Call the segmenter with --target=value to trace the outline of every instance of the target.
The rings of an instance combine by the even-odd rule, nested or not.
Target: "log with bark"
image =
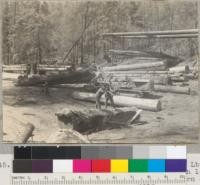
[[[46,81],[47,81],[49,85],[67,83],[87,83],[91,81],[94,78],[95,74],[89,70],[84,70],[74,71],[62,72],[58,74],[57,74],[41,75],[33,75],[28,77],[26,76],[19,76],[18,81],[16,85],[23,86],[27,86],[43,84],[45,80]]]
[[[167,62],[165,61],[157,61],[159,62],[149,63],[134,64],[128,65],[121,65],[115,66],[105,67],[104,66],[102,70],[105,71],[128,71],[133,70],[131,71],[138,70],[143,70],[141,71],[148,70],[166,70],[167,68]]]
[[[114,95],[113,98],[115,105],[123,107],[130,107],[134,106],[140,109],[152,111],[160,111],[161,109],[161,101],[159,100],[145,99],[137,98],[122,96]],[[84,101],[95,102],[96,98],[95,99],[95,94],[93,93],[78,92],[74,92],[72,95],[73,98],[79,100]],[[104,95],[101,99],[101,102],[104,103],[105,103],[105,99]]]
[[[177,93],[180,94],[190,94],[190,88],[188,87],[183,87],[173,86],[169,86],[155,85],[154,87],[154,91],[163,92]]]
[[[113,110],[107,110],[87,109],[89,108],[81,109],[64,109],[56,113],[57,118],[58,117],[59,121],[63,123],[61,128],[69,128],[69,124],[72,129],[77,131],[83,134],[87,134],[107,129],[119,128],[120,127],[129,125],[134,123],[140,116],[141,110],[139,110],[134,107],[129,107],[127,108],[121,108]]]

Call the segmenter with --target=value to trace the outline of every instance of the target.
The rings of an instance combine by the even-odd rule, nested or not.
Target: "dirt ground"
[[[194,143],[198,142],[199,129],[198,104],[198,80],[193,80],[188,83],[191,88],[191,95],[187,95],[170,93],[154,93],[159,96],[162,104],[162,111],[158,112],[143,111],[141,114],[141,118],[139,122],[135,124],[117,129],[106,130],[91,134],[86,136],[89,141],[93,143]],[[18,87],[13,84],[17,75],[4,74],[3,79],[3,128],[4,136],[3,138],[5,142],[15,143],[20,131],[20,123],[26,124],[31,123],[35,126],[34,135],[28,142],[41,143],[46,143],[49,137],[55,134],[56,131],[59,130],[59,122],[55,114],[58,111],[64,108],[79,107],[85,108],[94,107],[95,103],[88,103],[75,100],[71,98],[71,94],[74,90],[73,89],[57,88],[51,88],[49,97],[44,95],[40,87]],[[64,139],[63,143],[68,143],[68,141]]]

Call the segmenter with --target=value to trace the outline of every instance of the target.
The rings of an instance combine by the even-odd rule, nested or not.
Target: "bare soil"
[[[142,111],[140,121],[135,124],[117,129],[106,130],[90,134],[86,136],[89,141],[93,143],[197,143],[198,141],[199,130],[198,103],[198,80],[191,80],[188,85],[191,87],[191,94],[187,95],[170,93],[154,93],[159,96],[162,103],[162,111],[158,112]],[[29,141],[35,143],[46,143],[49,137],[53,135],[58,129],[59,131],[60,124],[55,114],[58,111],[64,108],[88,108],[95,107],[94,103],[83,102],[72,99],[70,94],[74,91],[73,89],[59,88],[50,88],[50,96],[45,96],[40,87],[18,87],[14,85],[16,75],[9,76],[7,73],[3,80],[3,128],[4,136],[3,138],[5,142],[15,143],[16,138],[20,132],[20,123],[31,123],[35,126],[34,135]],[[68,140],[63,140],[62,143],[68,143]]]

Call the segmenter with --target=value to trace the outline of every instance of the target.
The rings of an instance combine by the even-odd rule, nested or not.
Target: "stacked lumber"
[[[67,125],[71,125],[73,130],[77,131],[83,134],[86,134],[99,131],[102,130],[114,128],[119,128],[119,127],[128,125],[132,124],[139,118],[141,111],[142,110],[139,110],[134,107],[129,107],[127,108],[120,108],[113,110],[107,110],[87,109],[88,108],[76,110],[78,109],[64,109],[56,113],[57,118],[63,123],[63,128],[68,128],[69,126]]]
[[[116,95],[112,97],[114,98],[113,99],[115,104],[116,105],[120,107],[136,107],[140,109],[152,111],[160,111],[161,109],[161,104],[160,100],[149,99],[133,98],[135,97],[120,96]],[[79,100],[84,101],[95,102],[96,98],[95,99],[96,95],[94,93],[76,92],[75,91],[72,95],[73,98]],[[102,97],[101,100],[102,103],[105,103],[105,97]]]

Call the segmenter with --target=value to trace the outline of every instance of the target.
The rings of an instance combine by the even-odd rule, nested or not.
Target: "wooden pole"
[[[124,32],[108,33],[104,33],[101,35],[106,36],[135,36],[150,35],[171,35],[186,34],[198,34],[199,32],[199,30],[197,29],[189,29],[185,30],[171,30],[159,31],[155,31],[139,32]]]
[[[147,35],[131,36],[119,36],[117,37],[122,37],[126,39],[152,39],[157,38],[161,39],[172,38],[197,38],[198,36],[198,34],[182,34],[178,35]]]

